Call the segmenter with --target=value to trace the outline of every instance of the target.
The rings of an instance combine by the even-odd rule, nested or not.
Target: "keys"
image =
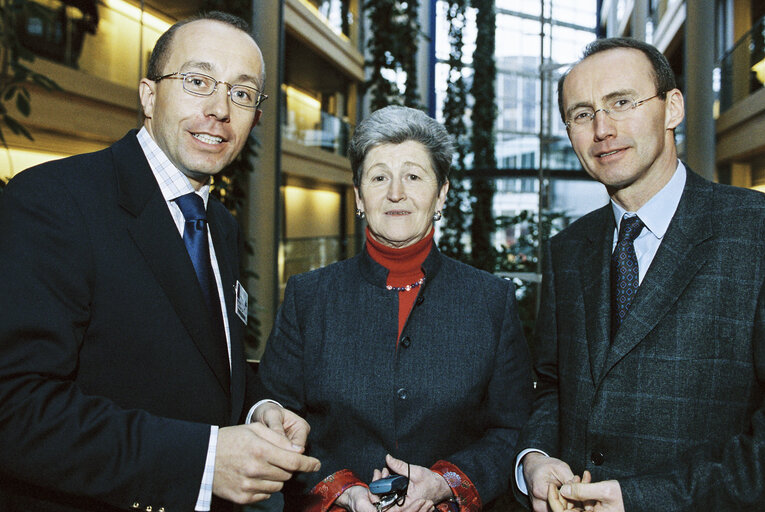
[[[399,506],[403,506],[406,496],[406,489],[403,493],[395,492],[382,496],[380,501],[375,504],[378,512],[383,512],[390,508],[395,504],[398,504]]]

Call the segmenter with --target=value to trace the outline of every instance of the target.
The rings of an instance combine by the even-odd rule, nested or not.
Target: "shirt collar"
[[[179,170],[173,164],[158,145],[153,139],[145,127],[142,127],[137,134],[138,141],[147,159],[164,199],[168,202],[172,202],[177,198],[188,193],[195,192],[202,197],[206,208],[209,195],[209,184],[203,185],[199,191],[195,191],[188,178]]]
[[[672,177],[666,185],[636,212],[628,212],[611,199],[611,203],[617,230],[625,213],[633,215],[637,214],[651,233],[658,239],[662,239],[667,230],[676,210],[683,192],[686,180],[686,169],[683,163],[678,160],[678,165]]]

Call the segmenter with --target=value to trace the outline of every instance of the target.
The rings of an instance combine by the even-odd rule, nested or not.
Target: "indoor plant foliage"
[[[23,116],[28,117],[31,111],[31,96],[27,86],[32,83],[49,90],[60,90],[59,86],[51,79],[30,69],[27,64],[34,61],[35,55],[21,44],[18,29],[21,19],[26,18],[33,13],[38,16],[49,15],[35,3],[24,0],[0,0],[0,79],[0,144],[8,148],[5,129],[30,140],[34,140],[30,132],[15,116],[14,109]],[[0,179],[0,188],[4,185]]]
[[[463,72],[465,67],[463,63],[464,47],[463,33],[466,21],[467,0],[450,0],[447,9],[447,20],[449,24],[449,32],[450,52],[448,61],[449,69],[446,96],[443,109],[444,123],[447,130],[454,138],[456,152],[450,179],[450,190],[446,200],[439,244],[439,248],[447,255],[461,261],[470,262],[463,241],[463,235],[467,233],[470,211],[470,203],[465,178],[465,160],[468,150],[468,131],[464,117],[467,110],[467,88]]]
[[[474,76],[471,92],[475,100],[472,112],[473,131],[471,141],[471,147],[474,158],[474,169],[480,170],[496,169],[495,142],[496,95],[495,82],[496,78],[495,49],[495,34],[496,16],[494,0],[473,0],[472,4],[476,9],[476,23],[477,27],[476,48],[473,57]],[[477,174],[473,177],[471,190],[473,219],[471,226],[471,259],[474,266],[491,272],[495,270],[496,252],[491,239],[495,229],[492,207],[494,191],[494,182]]]
[[[416,108],[420,106],[416,70],[416,60],[420,27],[417,17],[419,6],[419,0],[400,1],[396,0],[366,0],[364,4],[365,14],[372,29],[366,44],[369,52],[369,57],[365,64],[370,70],[369,78],[365,83],[365,90],[370,96],[370,109],[374,111],[389,105],[404,105]],[[403,92],[396,80],[401,75],[405,75]]]

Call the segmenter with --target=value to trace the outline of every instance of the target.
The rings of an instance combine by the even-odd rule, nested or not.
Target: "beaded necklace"
[[[390,285],[386,285],[386,289],[393,291],[401,292],[405,291],[409,291],[423,284],[425,280],[424,276],[416,282],[412,284],[401,287],[395,287]]]

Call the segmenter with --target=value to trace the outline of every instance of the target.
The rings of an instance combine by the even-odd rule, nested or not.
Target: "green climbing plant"
[[[464,73],[464,30],[466,26],[466,18],[467,0],[451,0],[448,4],[446,13],[449,29],[450,54],[448,60],[449,70],[446,94],[443,110],[444,124],[448,132],[453,136],[455,144],[455,157],[451,172],[450,189],[445,205],[444,216],[439,243],[439,247],[443,253],[460,261],[469,262],[468,255],[463,239],[467,233],[470,214],[470,203],[465,178],[465,162],[469,147],[469,139],[465,116],[468,107],[467,100],[468,93]]]
[[[364,11],[368,19],[370,26],[374,27],[367,41],[368,58],[365,64],[370,70],[369,78],[365,83],[365,90],[370,96],[370,107],[373,111],[389,105],[404,105],[416,108],[420,108],[416,67],[416,59],[420,27],[417,16],[419,0],[402,1],[398,0],[365,0]],[[401,91],[395,77],[402,73],[406,75],[403,92]]]
[[[485,170],[496,168],[495,144],[496,96],[495,82],[496,78],[495,49],[495,37],[496,15],[494,0],[473,0],[472,4],[476,11],[476,23],[477,27],[476,48],[473,57],[474,76],[471,92],[475,100],[472,111],[472,119],[473,131],[471,141],[471,147],[474,158],[474,169]],[[474,266],[491,272],[495,270],[497,252],[492,242],[492,237],[496,227],[492,209],[495,189],[494,182],[490,179],[477,174],[472,179],[471,187],[473,220],[471,226],[471,261]]]

